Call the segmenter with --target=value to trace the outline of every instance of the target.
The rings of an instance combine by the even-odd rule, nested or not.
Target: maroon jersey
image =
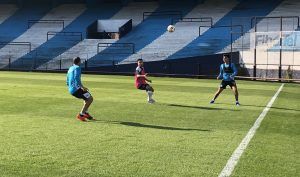
[[[145,72],[144,67],[138,67],[136,68],[135,77],[135,84],[136,88],[139,88],[141,85],[146,84],[147,84],[146,81],[145,77],[137,77],[137,75],[145,75]]]

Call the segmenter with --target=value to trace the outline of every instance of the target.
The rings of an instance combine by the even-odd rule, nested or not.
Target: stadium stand
[[[0,6],[0,26],[1,24],[1,23],[5,21],[5,20],[14,14],[17,9],[16,5],[10,4],[3,4],[1,5]]]
[[[154,12],[156,16],[150,14],[145,20],[134,28],[131,33],[126,36],[117,42],[124,43],[124,42],[131,43],[135,43],[136,49],[136,53],[142,49],[146,46],[150,44],[166,32],[166,27],[171,23],[170,18],[179,17],[183,16],[189,13],[193,8],[193,4],[187,3],[182,3],[178,5],[179,4],[175,3],[170,4],[161,4]],[[105,50],[88,60],[94,61],[101,60],[104,58],[116,61],[121,61],[125,59],[130,56],[135,58],[140,57],[139,54],[131,56],[130,54],[116,54],[112,56],[107,56],[106,54],[102,55],[101,53],[106,53]],[[157,48],[152,50],[152,53],[157,53]],[[180,13],[173,13],[178,12]],[[110,49],[105,49],[108,50]]]
[[[287,70],[289,68],[296,71],[300,71],[300,64],[298,59],[300,55],[299,51],[300,47],[299,38],[299,20],[300,12],[297,10],[300,6],[300,2],[296,0],[288,0],[284,1],[263,19],[257,23],[257,34],[259,38],[257,46],[252,45],[252,49],[246,50],[240,50],[241,54],[240,63],[244,63],[248,70],[249,75],[253,76],[255,75],[258,77],[277,77],[279,74],[280,56],[283,58],[281,62],[282,68],[285,73],[280,74],[283,76],[288,76]],[[281,31],[285,31],[281,33],[284,36],[282,44],[282,51],[280,55],[280,30]],[[257,73],[253,73],[254,58],[257,58],[256,65]],[[300,77],[298,72],[294,72],[290,77],[293,78],[300,78]],[[261,39],[265,39],[270,37],[273,41],[266,41],[262,42]],[[253,48],[256,48],[256,52],[254,54]],[[282,15],[282,27],[280,22]],[[250,41],[253,43],[255,41]]]
[[[176,33],[170,33],[166,31],[163,34],[140,50],[135,57],[129,57],[123,60],[121,63],[127,63],[131,61],[135,61],[136,57],[143,56],[144,59],[148,61],[153,61],[165,59],[169,56],[181,49],[193,40],[198,37],[198,29],[199,25],[209,25],[210,22],[205,21],[203,22],[186,22],[176,23]],[[222,4],[220,0],[215,0],[213,1],[207,1],[203,4],[199,4],[192,9],[184,18],[209,17],[213,19],[212,21],[217,21],[232,9],[236,4],[235,2],[231,1],[226,4]],[[204,29],[207,30],[208,28]]]
[[[227,27],[225,28],[212,28],[208,30],[200,36],[194,40],[182,49],[178,51],[174,54],[169,57],[170,59],[175,58],[180,58],[184,56],[190,56],[207,55],[222,52],[227,52],[223,50],[231,43],[230,36],[231,29]],[[233,9],[214,24],[214,26],[222,26],[231,25],[231,21],[233,17],[242,17],[263,16],[268,15],[273,9],[279,5],[281,1],[278,0],[276,1],[267,0],[262,2],[257,0],[251,1],[245,0],[247,1],[242,1],[236,5]],[[252,29],[247,25],[239,24],[244,26],[243,32],[246,32]],[[238,39],[242,34],[235,36],[234,40]],[[201,50],[198,49],[200,44]]]
[[[42,64],[46,63],[54,58],[58,56],[79,43],[82,38],[75,33],[82,33],[83,38],[85,38],[85,33],[86,27],[96,19],[108,19],[118,11],[120,10],[122,4],[106,4],[101,6],[97,7],[86,8],[82,13],[67,25],[61,33],[59,33],[33,50],[29,53],[19,58],[16,62],[25,58],[32,58],[33,55],[36,60],[35,67],[41,66]]]
[[[82,57],[81,58],[86,60],[97,54],[97,44],[100,43],[110,43],[118,41],[114,39],[84,39],[84,40],[78,43],[69,49],[65,52],[58,56],[52,61],[50,61],[50,64],[45,64],[50,66],[52,62],[57,63],[57,60],[66,60],[66,61],[63,67],[66,67],[70,65],[70,60],[68,59],[78,56]],[[133,2],[124,7],[110,18],[110,19],[114,19],[131,18],[133,21],[133,26],[134,28],[141,23],[143,19],[142,18],[141,14],[145,11],[152,11],[158,7],[158,4],[155,2]],[[100,62],[101,61],[97,61],[97,63],[105,64],[107,63],[111,64],[112,61],[105,59]],[[41,68],[46,67],[44,64]]]
[[[17,9],[14,13],[3,21],[0,26],[0,37],[1,41],[10,42],[17,38],[25,32],[27,31],[28,21],[28,19],[33,19],[38,20],[40,19],[48,13],[51,9],[52,8],[48,6],[36,5],[31,5],[33,6],[28,6],[21,8]],[[16,7],[7,7],[10,8],[13,12],[15,8]],[[6,7],[8,6],[3,6]],[[31,41],[26,41],[29,42]]]
[[[64,69],[68,67],[72,58],[79,56],[87,61],[88,65],[93,68],[108,65],[120,65],[134,62],[141,57],[146,61],[168,61],[193,57],[212,56],[217,54],[238,52],[237,59],[245,75],[263,77],[285,77],[288,68],[299,72],[299,63],[296,59],[299,54],[299,27],[298,22],[300,14],[298,10],[300,3],[296,0],[271,0],[261,1],[257,0],[225,1],[221,0],[201,1],[118,1],[104,1],[100,3],[93,1],[84,1],[78,0],[75,4],[69,1],[53,1],[51,5],[46,5],[40,2],[29,4],[23,3],[18,7],[12,4],[0,4],[0,57],[0,68],[19,69]],[[133,30],[120,39],[86,39],[86,28],[97,19],[132,19],[133,25]],[[166,27],[172,22],[176,29],[173,33],[166,32]],[[260,40],[264,41],[264,37],[273,38],[272,42],[267,42],[263,45],[256,42]],[[131,44],[134,48],[134,52],[124,54],[121,50],[127,50]],[[295,71],[291,77],[296,78],[300,76]],[[196,19],[205,21],[189,22]],[[102,43],[109,45],[98,47]],[[128,46],[122,45],[129,42]]]
[[[62,5],[57,7],[53,9],[39,20],[26,20],[27,24],[19,28],[25,29],[27,27],[29,28],[10,42],[22,42],[26,41],[31,43],[31,51],[28,51],[26,46],[7,45],[0,49],[0,55],[3,56],[8,53],[12,63],[13,62],[24,55],[27,57],[24,63],[25,58],[20,64],[22,65],[19,67],[28,67],[24,65],[28,62],[30,67],[32,66],[30,61],[26,62],[28,60],[32,60],[32,56],[40,55],[38,53],[34,53],[35,49],[47,41],[47,32],[52,31],[59,31],[63,30],[63,25],[67,25],[77,17],[85,8],[82,4],[68,4]],[[32,19],[37,19],[34,17],[29,17]],[[47,51],[48,56],[50,51]],[[16,68],[18,63],[15,63]],[[10,31],[6,33],[11,34]],[[63,23],[56,23],[61,22]],[[30,57],[27,56],[30,55]]]

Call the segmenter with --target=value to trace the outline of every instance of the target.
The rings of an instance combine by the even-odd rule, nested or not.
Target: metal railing
[[[98,43],[97,46],[97,53],[100,53],[100,48],[105,48],[103,52],[103,50],[102,49],[101,53],[106,54],[134,54],[135,52],[135,44],[133,43]],[[111,49],[115,51],[111,53],[107,52],[109,51],[104,51],[106,50],[106,48],[110,48]],[[124,48],[126,51],[129,50],[127,51],[129,52],[124,52]],[[115,52],[116,50],[118,51],[119,49],[119,52]]]
[[[299,28],[300,26],[300,20],[299,16],[267,16],[269,17],[263,16],[255,16],[251,18],[251,28],[255,27],[255,31],[257,31],[257,25],[259,21],[266,19],[280,19],[280,29],[282,32],[282,23],[283,19],[296,19],[297,21],[297,28]]]
[[[145,17],[153,16],[157,16],[155,17],[160,16],[179,16],[179,18],[183,18],[183,15],[181,11],[155,11],[151,12],[143,12],[143,22],[145,19]]]
[[[0,46],[12,45],[13,46],[28,46],[29,50],[28,53],[31,52],[32,47],[30,46],[32,46],[31,42],[0,42]]]
[[[29,29],[33,24],[40,23],[52,23],[61,24],[63,29],[65,28],[65,24],[64,20],[28,20],[28,24],[27,28]]]
[[[205,27],[216,28],[231,28],[231,33],[237,33],[232,30],[237,27],[241,28],[240,29],[240,32],[239,33],[243,34],[244,30],[242,25],[222,25],[216,26],[204,25],[200,25],[199,28],[199,35],[200,37],[202,33],[201,32],[201,28]]]
[[[275,80],[280,80],[285,78],[288,79],[298,78],[297,80],[299,80],[299,73],[300,74],[299,70],[295,70],[292,68],[296,67],[300,67],[300,65],[290,64],[263,63],[259,64],[249,63],[239,63],[241,69],[246,68],[255,71],[255,75],[253,75],[254,79],[262,78],[272,80],[272,78]],[[278,76],[280,72],[280,77]]]
[[[191,22],[189,23],[196,22],[201,22],[199,23],[203,22],[207,22],[210,23],[210,26],[214,25],[213,24],[213,18],[211,17],[201,17],[199,18],[172,18],[171,23],[172,25],[176,23],[185,22]]]
[[[80,41],[84,40],[83,39],[83,37],[82,32],[62,32],[64,31],[60,32],[49,31],[48,33],[47,31],[47,41],[49,40],[49,36],[57,35],[68,36],[78,36],[80,37]]]

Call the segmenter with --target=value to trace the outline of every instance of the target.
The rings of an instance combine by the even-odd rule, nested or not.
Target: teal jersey
[[[82,87],[81,80],[81,70],[80,66],[76,65],[74,65],[70,67],[67,74],[67,85],[70,93],[73,94],[79,89]]]
[[[223,80],[226,81],[230,81],[234,80],[234,78],[237,74],[237,70],[234,64],[233,63],[227,64],[223,63],[225,64],[221,64],[220,69],[220,73],[218,77]]]

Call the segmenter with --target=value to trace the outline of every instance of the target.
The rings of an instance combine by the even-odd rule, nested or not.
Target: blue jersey
[[[230,81],[234,80],[234,78],[237,74],[237,70],[234,64],[232,63],[228,64],[224,63],[225,64],[221,64],[220,69],[220,73],[218,77],[223,80],[226,81]]]
[[[67,74],[67,82],[66,80],[69,90],[69,92],[72,94],[76,92],[76,91],[82,87],[81,80],[81,70],[80,66],[76,65],[74,65],[70,67]]]

